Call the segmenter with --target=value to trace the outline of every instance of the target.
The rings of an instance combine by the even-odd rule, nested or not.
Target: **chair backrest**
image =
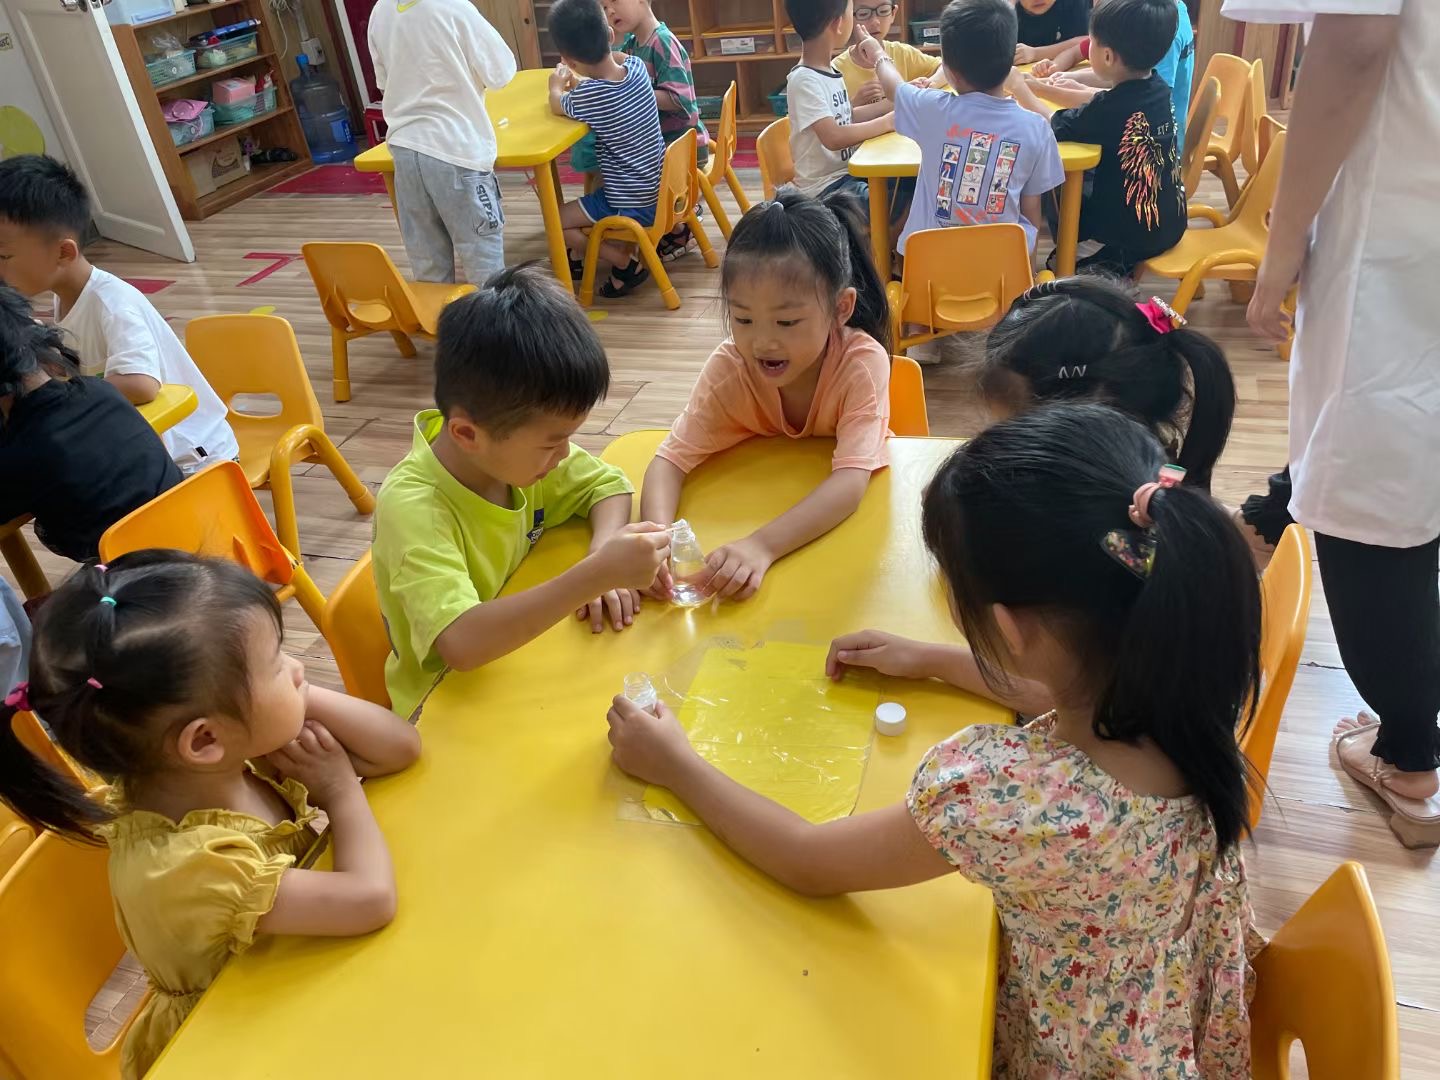
[[[1240,739],[1241,750],[1261,780],[1267,777],[1281,718],[1297,670],[1306,635],[1311,603],[1312,555],[1308,535],[1303,527],[1294,523],[1285,529],[1262,579],[1261,693],[1254,717]],[[1263,805],[1263,791],[1251,796],[1250,821],[1253,828],[1259,822]]]
[[[1392,974],[1385,940],[1363,867],[1355,861],[1344,862],[1279,930],[1254,959],[1257,989],[1250,1007],[1252,1066],[1254,1080],[1288,1080],[1290,1048],[1297,1038],[1304,1047],[1310,1080],[1397,1080],[1399,1076],[1398,1025]]]
[[[7,874],[24,852],[36,838],[35,829],[7,806],[0,802],[0,881]]]
[[[124,1033],[99,1053],[90,1049],[84,1030],[85,1010],[121,958],[125,950],[117,929],[108,882],[108,853],[105,845],[81,845],[48,833],[33,841],[0,884],[0,1043],[5,1057],[21,1077],[65,1077],[71,1080],[110,1080],[119,1075],[119,1056]]]
[[[917,361],[905,356],[893,356],[890,374],[889,392],[890,406],[890,431],[898,436],[929,436],[929,428],[922,370]]]
[[[288,587],[294,579],[295,561],[281,544],[254,495],[240,465],[228,461],[209,466],[117,521],[102,535],[99,547],[101,559],[108,562],[128,552],[151,548],[172,548],[237,562],[268,583]]]
[[[273,315],[247,314],[225,314],[193,318],[186,326],[186,348],[209,383],[229,409],[228,421],[242,443],[251,438],[272,444],[285,432],[298,425],[312,425],[324,429],[323,415],[307,374],[293,329],[287,320]],[[237,395],[274,395],[279,401],[279,413],[267,415],[237,412],[232,401]]]
[[[320,299],[325,316],[332,326],[342,330],[398,330],[407,334],[420,332],[421,327],[412,290],[383,248],[373,243],[355,242],[310,242],[302,245],[302,254]]]
[[[732,80],[723,97],[720,117],[709,146],[712,162],[710,175],[719,179],[730,165],[738,146],[737,95],[736,83]]]
[[[1260,162],[1263,163],[1272,147],[1277,136],[1286,130],[1285,126],[1268,113],[1261,118],[1257,133],[1257,146]]]
[[[1283,130],[1276,134],[1266,155],[1257,172],[1250,177],[1242,188],[1230,212],[1229,222],[1248,221],[1251,228],[1268,235],[1268,216],[1273,204],[1283,161],[1283,151],[1286,135]]]
[[[1219,105],[1221,89],[1218,79],[1208,78],[1204,82],[1200,91],[1192,103],[1186,130],[1186,137],[1182,155],[1182,174],[1184,188],[1187,198],[1195,196],[1202,178],[1209,136]]]
[[[1241,154],[1241,140],[1252,78],[1252,65],[1240,57],[1224,53],[1217,53],[1212,55],[1201,78],[1202,85],[1212,77],[1220,83],[1220,103],[1209,130],[1201,126],[1200,130],[1211,136],[1206,141],[1232,161]],[[1187,128],[1196,125],[1195,101],[1193,101],[1187,119]],[[1214,129],[1224,122],[1224,130],[1217,135]]]
[[[790,121],[787,115],[773,122],[761,132],[756,141],[756,149],[765,199],[772,200],[778,188],[793,179],[795,171],[790,145]]]
[[[12,722],[12,729],[18,741],[33,755],[55,770],[84,788],[92,788],[103,782],[101,778],[76,762],[56,744],[33,713],[25,711],[15,713]]]
[[[647,231],[656,244],[694,211],[700,196],[699,182],[696,168],[697,136],[693,127],[666,147],[663,160],[656,214],[653,225]]]
[[[1011,222],[926,230],[912,234],[907,242],[901,287],[902,297],[900,321],[928,327],[932,331],[976,330],[992,326],[1002,318],[1015,299],[1034,284],[1027,239],[1022,226]]]
[[[1259,150],[1259,130],[1261,118],[1268,113],[1268,92],[1265,80],[1263,60],[1257,58],[1251,65],[1249,85],[1246,96],[1246,108],[1242,124],[1240,147],[1242,163],[1247,172],[1252,174],[1259,168],[1261,157]]]
[[[385,663],[392,650],[387,630],[380,610],[373,572],[371,552],[367,550],[345,576],[328,598],[321,622],[321,630],[332,651],[347,692],[388,708],[390,700],[384,677]]]

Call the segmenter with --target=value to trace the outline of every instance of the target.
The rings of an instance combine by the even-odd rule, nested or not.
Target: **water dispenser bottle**
[[[313,161],[318,164],[350,161],[357,152],[357,147],[350,127],[349,116],[338,85],[333,79],[311,68],[307,56],[302,54],[296,57],[299,74],[290,84],[293,98]]]

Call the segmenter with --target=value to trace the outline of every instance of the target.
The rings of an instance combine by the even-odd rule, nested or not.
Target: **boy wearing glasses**
[[[904,42],[887,38],[893,23],[899,12],[899,5],[888,0],[859,0],[853,11],[855,40],[859,40],[861,28],[872,38],[879,42],[903,81],[926,87],[944,87],[946,81],[940,58]],[[834,66],[843,76],[852,106],[867,105],[885,100],[885,93],[873,70],[866,70],[857,64],[847,50],[834,59]]]

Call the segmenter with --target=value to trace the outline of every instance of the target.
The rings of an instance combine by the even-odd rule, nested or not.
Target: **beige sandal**
[[[1394,766],[1371,754],[1380,726],[1378,722],[1358,727],[1335,736],[1333,744],[1338,762],[1347,775],[1365,786],[1386,803],[1392,812],[1389,825],[1406,848],[1430,847],[1440,845],[1440,794],[1422,800],[1397,794],[1384,782],[1398,771]]]

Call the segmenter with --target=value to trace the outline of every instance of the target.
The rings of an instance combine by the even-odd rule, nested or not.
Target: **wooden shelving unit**
[[[201,220],[256,193],[313,168],[297,112],[293,106],[288,84],[284,81],[268,23],[268,10],[265,0],[220,0],[138,26],[113,25],[114,39],[136,95],[147,128],[184,219]],[[276,82],[276,108],[244,122],[217,127],[213,135],[176,147],[162,112],[165,103],[180,98],[207,98],[206,87],[215,80],[230,75],[261,75],[269,70]],[[151,81],[144,61],[151,36],[158,30],[166,30],[183,41],[205,29],[257,18],[257,56],[214,68],[198,69],[194,75],[156,87]],[[235,135],[249,135],[266,148],[286,147],[298,155],[296,162],[252,166],[249,173],[208,193],[199,193],[185,160],[188,156]]]
[[[681,39],[690,53],[697,95],[721,95],[733,80],[737,85],[738,125],[742,131],[757,132],[777,118],[768,96],[784,86],[787,73],[800,59],[782,0],[654,0],[654,12]],[[889,36],[909,42],[909,19],[937,19],[947,0],[903,0]],[[543,65],[554,65],[560,59],[545,27],[551,0],[528,0],[532,8],[538,49]],[[754,51],[722,53],[720,40],[752,38]]]

